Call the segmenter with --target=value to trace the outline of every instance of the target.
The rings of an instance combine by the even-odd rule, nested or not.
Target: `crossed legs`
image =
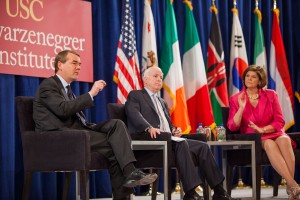
[[[276,171],[282,176],[284,177],[287,182],[288,185],[295,185],[296,183],[294,179],[295,167],[295,158],[291,144],[290,138],[287,136],[280,136],[276,140],[266,139],[268,140],[263,140],[262,143],[263,148],[266,152],[271,164]]]
[[[294,196],[294,197],[299,195],[300,190],[295,180],[294,181],[295,165],[295,156],[292,148],[290,139],[288,136],[284,135],[285,136],[281,136],[274,140],[269,139],[265,140],[262,141],[262,144],[263,148],[266,152],[271,164],[273,167],[287,182],[288,187],[287,188],[287,192],[289,195],[289,200],[294,198],[290,196]],[[293,189],[294,190],[295,190],[293,195],[290,195]]]

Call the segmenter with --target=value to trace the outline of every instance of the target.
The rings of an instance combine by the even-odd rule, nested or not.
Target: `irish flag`
[[[269,88],[276,90],[282,110],[285,121],[285,130],[291,127],[295,123],[294,119],[293,110],[293,105],[294,103],[292,87],[286,55],[284,46],[280,30],[279,23],[279,10],[274,8],[273,14],[272,35],[270,53],[270,73]]]
[[[199,122],[203,123],[204,126],[211,126],[212,130],[215,126],[214,119],[210,100],[204,63],[202,51],[199,38],[198,33],[193,14],[192,9],[191,3],[187,1],[183,1],[187,4],[185,5],[186,15],[186,20],[185,35],[184,44],[183,67],[183,72],[185,91],[190,122],[191,122],[192,132],[196,133],[195,132]]]
[[[167,0],[166,3],[165,28],[163,37],[163,41],[160,59],[160,66],[162,70],[164,75],[163,80],[163,91],[164,97],[169,107],[169,113],[170,111],[172,121],[175,126],[181,127],[183,133],[189,133],[191,129],[190,123],[187,110],[186,100],[183,82],[183,78],[179,48],[177,29],[174,11],[170,0]]]
[[[210,32],[210,36],[208,44],[208,65],[207,74],[208,84],[210,92],[210,97],[212,105],[214,116],[215,121],[218,125],[222,123],[222,112],[221,107],[229,107],[228,95],[227,84],[226,73],[226,69],[224,59],[224,54],[223,45],[219,23],[217,16],[218,9],[214,6],[211,7],[212,17]]]

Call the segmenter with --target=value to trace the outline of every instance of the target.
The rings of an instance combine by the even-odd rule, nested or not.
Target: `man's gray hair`
[[[144,71],[143,76],[143,81],[145,77],[149,77],[149,74],[152,69],[156,68],[160,70],[161,71],[162,71],[161,68],[160,68],[156,66],[153,66],[148,68]]]

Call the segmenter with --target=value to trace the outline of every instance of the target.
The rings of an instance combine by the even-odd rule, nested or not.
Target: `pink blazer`
[[[258,102],[257,107],[253,107],[250,102],[248,98],[246,98],[246,105],[243,113],[241,122],[240,126],[236,126],[233,121],[233,118],[237,111],[239,107],[238,102],[238,95],[241,93],[246,91],[244,87],[243,90],[237,94],[233,95],[230,100],[229,116],[227,126],[232,131],[236,131],[240,130],[240,134],[250,134],[256,132],[252,128],[248,127],[249,121],[251,121],[261,128],[268,125],[272,125],[276,130],[276,131],[272,133],[262,134],[262,140],[269,139],[274,139],[280,136],[285,134],[284,127],[285,122],[283,116],[281,107],[279,103],[277,94],[274,90],[266,89],[259,89],[259,98]],[[292,141],[293,148],[295,144],[294,141]]]

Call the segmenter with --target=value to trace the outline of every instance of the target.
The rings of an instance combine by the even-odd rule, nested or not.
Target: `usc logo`
[[[23,19],[27,19],[31,18],[35,21],[42,21],[44,17],[42,16],[36,16],[35,11],[34,13],[34,8],[36,8],[36,6],[41,6],[39,7],[43,8],[43,0],[6,0],[6,10],[7,14],[11,17],[17,17],[18,15]],[[15,8],[13,8],[13,11],[16,13],[12,13],[11,9],[11,6],[15,6]],[[13,1],[15,2],[10,2]]]

